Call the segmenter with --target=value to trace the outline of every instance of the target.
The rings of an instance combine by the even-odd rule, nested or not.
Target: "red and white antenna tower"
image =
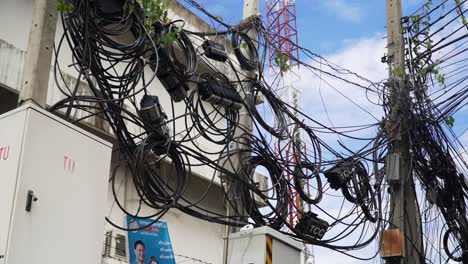
[[[290,66],[298,66],[297,62],[299,58],[298,39],[296,8],[296,0],[266,0],[267,16],[267,28],[270,37],[269,54],[269,67],[275,71],[279,69],[279,66],[277,62],[278,55],[288,55]]]
[[[266,0],[266,8],[267,30],[269,34],[268,57],[271,78],[276,80],[272,86],[278,96],[298,110],[303,111],[302,98],[302,90],[300,86],[294,85],[300,80],[299,69],[299,39],[297,26],[296,5],[296,0]],[[301,217],[300,213],[295,208],[302,208],[303,204],[297,192],[292,187],[289,191],[290,198],[289,205],[289,223],[294,226]],[[294,166],[296,162],[295,152],[291,148],[286,150],[285,154],[290,166]],[[306,262],[315,264],[315,260],[312,247],[305,246]],[[306,150],[306,142],[302,139],[300,144],[305,152]],[[292,175],[287,175],[288,179],[292,181]],[[285,63],[287,63],[287,70],[285,70]]]
[[[302,93],[294,85],[294,75],[297,74],[299,57],[298,40],[298,35],[296,19],[296,9],[295,0],[266,0],[267,16],[267,27],[269,38],[268,53],[269,59],[270,73],[276,81],[272,87],[278,95],[285,101],[296,108],[301,109],[300,98]],[[298,194],[290,190],[289,219],[290,224],[294,225],[300,218],[299,212],[295,212],[294,207],[300,208],[301,204]],[[290,165],[294,165],[295,159],[292,149],[288,149],[285,154]],[[288,178],[292,178],[290,174]]]

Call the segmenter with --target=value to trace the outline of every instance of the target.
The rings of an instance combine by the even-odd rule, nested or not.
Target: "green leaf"
[[[160,36],[158,40],[158,44],[162,47],[165,48],[169,46],[172,42],[176,41],[178,37],[181,30],[180,28],[176,28],[175,31],[172,31]]]
[[[143,11],[145,18],[144,24],[148,31],[151,35],[153,32],[153,24],[157,21],[161,21],[167,23],[169,22],[168,15],[168,10],[170,6],[170,0],[140,0],[141,2]]]
[[[436,79],[439,83],[441,85],[445,87],[445,76],[442,74],[436,74],[435,79],[436,77]]]
[[[127,0],[124,5],[124,9],[127,15],[128,14],[132,14],[134,12],[135,6],[134,0]]]
[[[248,45],[244,40],[241,44],[241,48],[246,49],[248,49]]]
[[[416,15],[411,17],[411,21],[414,23],[418,23],[421,19],[420,15]]]
[[[427,0],[427,4],[426,2],[425,7],[428,9],[430,9],[430,8],[432,5],[432,0]]]
[[[278,52],[275,58],[275,61],[278,66],[282,72],[286,72],[290,70],[291,66],[289,64],[289,58],[286,54],[279,52]]]
[[[73,4],[69,3],[66,3],[65,0],[57,0],[57,11],[63,12],[64,13],[68,13],[73,12],[75,8]]]
[[[404,33],[406,31],[406,27],[402,25],[400,28],[400,33]]]
[[[445,122],[448,126],[452,128],[454,126],[455,120],[453,117],[454,116],[451,116],[445,120]]]
[[[426,48],[429,50],[433,49],[432,48],[432,42],[433,41],[430,40],[426,41]]]
[[[396,76],[400,78],[404,78],[405,76],[405,69],[402,67],[396,67],[393,72],[394,72],[394,76]]]
[[[429,72],[429,68],[422,68],[418,73],[419,76],[424,76]]]

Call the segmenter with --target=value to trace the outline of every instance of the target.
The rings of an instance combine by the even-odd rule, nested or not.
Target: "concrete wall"
[[[30,28],[33,0],[0,0],[0,60],[0,86],[4,86],[13,91],[19,91],[21,87],[22,73]],[[175,254],[202,260],[208,263],[222,263],[224,226],[210,223],[190,217],[177,210],[172,210],[163,218],[168,224]],[[182,18],[186,21],[186,28],[191,30],[212,31],[210,26],[174,0],[169,14],[173,19]],[[117,183],[123,182],[118,192],[118,196],[128,210],[134,210],[138,204],[128,173],[122,166],[117,173]],[[73,68],[66,67],[72,63],[71,53],[65,42],[58,59],[64,73],[64,79],[60,81],[73,87],[76,82],[80,82],[80,93],[86,93],[87,84],[76,79],[77,75]],[[208,181],[212,178],[213,170],[202,166],[197,166],[194,170],[194,176],[187,195],[192,198],[197,198],[206,190]],[[216,176],[215,180],[218,185],[212,186],[208,195],[201,204],[205,207],[213,211],[224,213],[222,191],[219,185],[219,180]],[[159,80],[155,80],[148,90],[153,94],[158,95],[169,118],[172,116],[169,97]],[[112,193],[109,189],[108,200],[108,217],[120,225],[125,225],[124,215],[113,201]],[[64,97],[57,88],[52,71],[52,67],[51,72],[48,99],[48,104],[51,105]],[[196,143],[213,152],[220,148],[201,138]],[[225,72],[230,78],[234,79],[233,74],[226,65],[214,62],[216,68]],[[185,113],[185,105],[181,103],[175,103],[175,116]],[[59,19],[57,29],[56,44],[62,36],[63,29]],[[176,133],[186,129],[182,119],[176,123]],[[95,126],[99,123],[95,118],[87,121],[89,125]],[[122,262],[106,258],[102,263],[122,263]],[[76,118],[82,117],[83,113],[76,112],[71,115]],[[106,225],[102,231],[113,229],[110,225]],[[201,40],[194,39],[195,46],[201,44]],[[101,125],[96,128],[106,131],[106,127]],[[179,256],[178,261],[182,262],[186,259]],[[148,208],[144,208],[142,213],[149,212]],[[207,69],[206,66],[201,65],[199,69]],[[147,74],[151,75],[151,70],[147,68]],[[129,128],[137,132],[137,128]],[[118,162],[118,158],[114,158],[114,162]],[[192,263],[188,261],[183,263]]]

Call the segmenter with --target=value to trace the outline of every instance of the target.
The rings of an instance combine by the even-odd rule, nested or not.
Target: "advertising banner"
[[[158,221],[150,226],[138,231],[128,231],[129,253],[129,264],[175,264],[175,259],[169,234],[167,223],[162,221]],[[127,216],[128,226],[131,229],[135,229],[149,225],[149,224],[155,220],[149,219],[137,219]]]

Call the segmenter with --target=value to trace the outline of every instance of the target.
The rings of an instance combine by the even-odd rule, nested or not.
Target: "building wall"
[[[0,24],[5,25],[12,24],[13,26],[0,27],[0,83],[14,90],[19,91],[21,86],[22,77],[22,73],[28,41],[32,10],[32,0],[2,0],[0,3]],[[185,28],[190,30],[209,31],[213,31],[213,29],[190,11],[174,0],[169,15],[173,19],[184,19],[186,23]],[[67,67],[73,63],[71,52],[65,41],[60,50],[58,61],[65,80],[58,79],[63,86],[64,82],[73,88],[76,81],[78,75],[73,67]],[[159,96],[164,109],[171,119],[171,100],[160,81],[156,78],[148,88],[149,92]],[[48,105],[52,105],[64,97],[57,87],[52,66],[49,80]],[[217,152],[223,148],[213,144],[201,137],[192,143],[188,143],[188,147],[201,146],[206,150],[210,152]],[[213,178],[214,169],[205,166],[198,166],[193,168],[194,173],[209,180]],[[220,70],[233,80],[235,79],[234,73],[229,68],[226,64],[210,61],[216,69]],[[175,116],[179,116],[185,114],[185,103],[175,103]],[[182,118],[176,120],[176,134],[186,129],[185,120]],[[59,19],[57,23],[56,44],[59,42],[63,34],[63,28]],[[208,69],[200,59],[199,71],[206,71]],[[192,39],[195,46],[201,45],[202,41],[196,38]],[[79,95],[86,92],[87,84],[83,83]],[[80,118],[84,114],[76,111],[71,117]],[[146,72],[147,76],[152,76],[152,71],[147,67]],[[211,105],[206,105],[206,108],[209,113]],[[94,119],[86,120],[94,125]],[[209,156],[209,158],[218,159],[216,155]],[[135,132],[139,133],[142,131],[134,127]],[[215,181],[219,184],[219,178],[215,176]],[[230,57],[234,58],[234,54],[230,53]],[[14,17],[20,17],[23,19],[14,19]],[[223,121],[218,124],[223,127]],[[51,63],[55,63],[55,56]],[[188,126],[192,125],[189,119]],[[13,25],[10,21],[16,21]],[[10,13],[16,12],[14,16]],[[181,136],[175,139],[181,139]]]
[[[19,91],[21,87],[22,73],[28,43],[28,39],[31,22],[33,0],[0,0],[0,7],[0,34],[0,86],[4,86],[13,91]],[[203,221],[187,215],[177,210],[172,210],[162,218],[168,223],[171,238],[175,254],[202,260],[208,263],[222,263],[223,249],[224,226]],[[121,166],[116,174],[116,183],[121,183],[117,196],[129,211],[134,210],[139,204],[133,188],[128,170]],[[204,192],[213,176],[214,171],[206,166],[197,166],[194,170],[194,175],[187,196],[196,199]],[[174,0],[169,14],[174,18],[183,18],[186,22],[186,28],[193,30],[211,31],[210,26]],[[208,195],[201,204],[206,208],[224,214],[223,196],[218,177],[214,177],[216,184],[212,186]],[[58,59],[64,73],[64,82],[72,86],[77,82],[77,74],[73,69],[66,66],[72,63],[71,53],[68,46],[64,44]],[[108,198],[108,217],[120,225],[125,225],[125,217],[114,201],[111,189],[109,189]],[[165,110],[170,117],[170,99],[167,93],[159,81],[155,80],[149,88],[150,92],[159,96]],[[64,97],[57,88],[51,67],[48,98],[48,105],[51,105]],[[216,151],[220,148],[208,142],[202,138],[195,142],[208,150]],[[176,116],[185,113],[185,104],[176,102],[175,107]],[[233,78],[233,73],[223,64],[217,64],[217,68],[225,72],[229,77]],[[60,40],[63,31],[59,18],[56,36],[56,44]],[[186,129],[182,118],[176,125],[176,133]],[[102,263],[122,263],[122,262],[106,258]],[[80,91],[86,92],[87,84],[82,81]],[[114,229],[107,223],[103,230],[103,234],[108,230]],[[97,125],[97,121],[92,119],[86,122],[93,126]],[[82,113],[72,113],[77,118],[81,117]],[[114,160],[114,166],[118,161],[118,154]],[[182,262],[186,258],[178,257],[178,261]],[[142,213],[151,212],[146,207]],[[195,44],[200,44],[201,40],[194,40]],[[147,74],[151,75],[151,70],[147,68]],[[104,125],[98,129],[106,130]],[[199,67],[203,69],[207,67]]]
[[[177,263],[192,263],[190,262],[182,262],[188,257],[215,264],[222,263],[225,226],[213,223],[194,218],[176,209],[171,209],[161,220],[167,222],[174,252],[176,256]],[[129,169],[124,166],[119,166],[115,175],[115,180],[114,185],[117,198],[129,213],[134,214],[139,210],[139,214],[143,216],[153,214],[157,211],[144,207],[138,210],[140,205],[138,196],[133,185]],[[198,205],[218,213],[224,214],[223,196],[221,188],[214,184],[211,189],[206,198]],[[126,226],[126,217],[120,210],[115,202],[112,190],[112,186],[109,186],[108,199],[108,216],[114,223],[122,226]],[[208,182],[198,177],[191,178],[191,187],[184,197],[194,201],[199,200],[208,187]],[[121,262],[111,259],[105,259],[103,263],[108,264],[115,264]],[[103,231],[115,230],[110,224],[106,223]],[[168,176],[175,179],[174,174]]]

